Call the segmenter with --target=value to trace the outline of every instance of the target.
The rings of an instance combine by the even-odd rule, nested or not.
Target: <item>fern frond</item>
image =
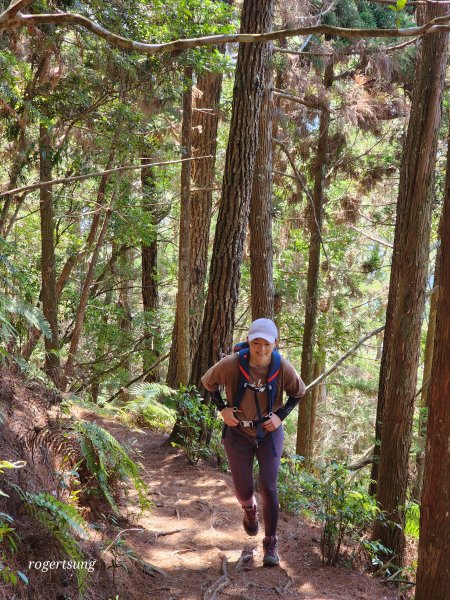
[[[139,475],[139,467],[129,456],[123,446],[108,432],[94,423],[86,421],[78,421],[73,425],[78,434],[81,449],[88,469],[96,478],[103,494],[113,510],[118,513],[118,508],[113,496],[112,487],[114,480],[126,481],[130,479],[138,494],[139,502],[142,510],[150,507],[151,503],[147,497],[148,487]]]
[[[165,385],[154,383],[138,383],[130,387],[129,393],[137,398],[126,403],[123,408],[127,416],[124,418],[125,422],[131,422],[137,425],[166,430],[172,429],[176,419],[176,399],[177,391]]]
[[[42,311],[31,305],[20,300],[9,298],[0,292],[0,303],[5,311],[13,314],[17,314],[25,318],[30,324],[35,326],[43,333],[45,337],[50,338],[51,336],[51,329],[49,324],[42,312]]]
[[[79,513],[76,508],[72,506],[60,501],[50,494],[45,492],[37,493],[31,493],[23,490],[15,484],[11,484],[24,502],[33,516],[59,543],[65,554],[72,560],[81,561],[85,558],[73,533],[84,539],[89,538],[88,528],[88,524]],[[76,574],[79,591],[83,593],[86,583],[86,575],[82,570],[76,569]]]
[[[165,385],[152,382],[140,382],[132,385],[128,390],[131,395],[136,396],[141,396],[147,398],[153,398],[161,402],[165,400],[169,400],[177,394],[177,390],[175,390]]]

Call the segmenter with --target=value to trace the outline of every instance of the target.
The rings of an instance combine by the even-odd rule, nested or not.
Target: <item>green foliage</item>
[[[24,325],[37,327],[47,337],[51,337],[51,332],[49,324],[40,310],[23,300],[23,292],[17,287],[17,283],[23,281],[21,270],[16,267],[8,257],[14,250],[14,245],[0,237],[0,284],[7,289],[7,293],[0,291],[0,341],[5,346],[12,340],[18,339],[22,330]],[[7,351],[0,347],[0,353],[4,356],[8,356]]]
[[[321,538],[322,559],[325,564],[337,564],[343,543],[350,543],[353,548],[352,558],[357,552],[360,545],[370,557],[373,563],[376,564],[377,556],[383,549],[379,543],[368,544],[363,532],[381,515],[375,500],[366,492],[367,486],[355,481],[351,472],[343,465],[333,461],[328,467],[313,474],[303,469],[302,464],[304,458],[294,455],[287,458],[282,458],[279,475],[279,493],[280,505],[283,509],[296,514],[302,514],[321,523],[323,527]]]
[[[88,525],[76,508],[57,499],[52,495],[46,492],[32,493],[25,491],[14,485],[14,487],[32,515],[34,519],[42,525],[59,543],[63,551],[69,559],[77,561],[82,561],[84,556],[74,535],[84,539],[89,538]],[[86,574],[81,570],[76,570],[77,582],[80,593],[83,593],[86,583]]]
[[[218,423],[214,416],[211,406],[205,404],[202,397],[194,386],[190,387],[185,387],[181,386],[175,400],[176,404],[177,420],[172,438],[172,444],[176,446],[181,446],[184,450],[188,459],[192,464],[196,464],[201,458],[205,458],[212,455],[212,451],[208,444],[213,429],[218,427]]]
[[[304,457],[296,455],[281,458],[278,482],[279,500],[281,509],[294,513],[302,515],[312,519],[318,508],[316,500],[316,490],[319,485],[319,481],[316,476],[303,468]]]
[[[123,407],[126,422],[130,421],[138,425],[162,429],[167,431],[171,429],[175,423],[176,419],[176,398],[177,392],[165,385],[154,383],[140,383],[132,386],[128,392],[137,399],[126,403]]]
[[[345,539],[349,539],[359,542],[363,531],[379,516],[380,511],[374,498],[369,495],[365,489],[353,483],[351,477],[351,472],[344,466],[332,461],[325,474],[317,490],[320,507],[317,516],[323,523],[323,530],[321,541],[322,561],[327,564],[337,564],[340,554],[341,546]]]
[[[17,543],[20,539],[13,526],[14,520],[12,516],[4,512],[0,512],[0,580],[7,584],[16,585],[20,580],[27,585],[28,579],[22,572],[14,570],[6,564],[7,558],[14,555],[17,549]],[[13,463],[6,461],[0,461],[0,474],[3,474],[6,469],[22,468],[26,464],[21,461]],[[0,489],[0,496],[8,496],[7,494]]]
[[[417,540],[419,539],[420,529],[420,503],[412,501],[407,504],[405,514],[405,534]]]
[[[78,421],[74,424],[74,428],[77,433],[83,455],[88,469],[95,478],[103,495],[114,512],[118,513],[118,507],[113,494],[114,482],[130,480],[137,492],[141,510],[150,508],[151,503],[147,496],[148,492],[147,486],[140,476],[138,465],[130,458],[125,449],[111,434],[94,423],[83,421]]]

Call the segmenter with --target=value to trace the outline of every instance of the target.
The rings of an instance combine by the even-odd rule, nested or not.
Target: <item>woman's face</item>
[[[275,343],[270,343],[266,340],[262,338],[257,338],[249,342],[250,356],[251,364],[255,366],[268,366],[271,361],[271,355],[276,345]]]

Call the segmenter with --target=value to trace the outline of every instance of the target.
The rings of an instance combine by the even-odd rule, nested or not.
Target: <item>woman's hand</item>
[[[280,418],[275,414],[272,414],[272,417],[271,417],[266,421],[262,424],[263,428],[269,432],[274,431],[280,426],[282,422]]]
[[[234,414],[233,409],[232,407],[225,407],[220,413],[222,417],[222,418],[226,425],[233,427],[237,426],[239,424],[239,420],[235,418]]]

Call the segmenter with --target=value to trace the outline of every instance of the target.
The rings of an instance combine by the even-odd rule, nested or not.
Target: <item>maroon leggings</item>
[[[283,445],[284,435],[282,425],[277,430],[265,436],[262,441],[250,440],[232,427],[227,427],[223,443],[227,456],[234,484],[236,497],[243,507],[251,506],[255,502],[254,493],[253,466],[255,455],[259,464],[259,477],[260,493],[262,498],[264,523],[266,536],[272,536],[276,534],[279,509],[277,486],[278,473]]]

